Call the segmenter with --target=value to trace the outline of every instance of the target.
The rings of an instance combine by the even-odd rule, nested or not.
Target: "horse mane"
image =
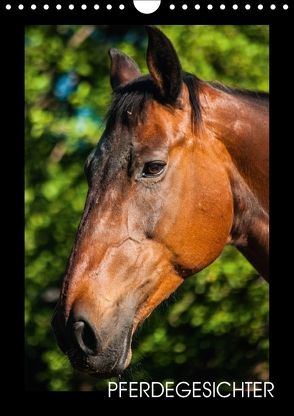
[[[106,116],[106,124],[109,125],[118,121],[128,125],[131,121],[136,122],[140,117],[140,120],[144,120],[146,104],[153,99],[169,107],[172,105],[162,102],[159,92],[150,75],[145,75],[130,82],[125,85],[119,87],[114,90],[112,103]],[[199,96],[199,79],[194,75],[187,73],[183,73],[183,81],[186,85],[188,89],[190,102],[194,121],[199,125],[202,119],[201,114],[201,108]],[[176,102],[173,107],[177,107],[180,105]],[[127,116],[131,113],[132,117]]]
[[[170,108],[172,105],[162,102],[159,92],[150,75],[144,75],[124,85],[120,86],[114,90],[112,102],[106,116],[106,125],[110,126],[117,122],[120,122],[126,125],[130,125],[130,123],[136,123],[139,119],[144,121],[146,105],[150,100],[154,99]],[[201,83],[205,83],[216,89],[239,98],[249,100],[257,104],[268,106],[269,98],[269,94],[267,93],[234,88],[225,85],[218,82],[204,82],[191,73],[183,72],[183,81],[188,88],[190,104],[191,105],[193,118],[196,126],[201,124],[202,120],[201,106],[199,94],[199,88]],[[173,106],[175,108],[179,106],[176,102]]]
[[[269,103],[269,94],[266,92],[255,91],[244,89],[230,87],[216,81],[215,81],[207,83],[211,86],[216,89],[229,94],[235,96],[249,100],[253,101],[258,104],[267,106]]]

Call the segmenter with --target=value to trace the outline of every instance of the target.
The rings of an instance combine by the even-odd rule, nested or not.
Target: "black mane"
[[[214,88],[229,94],[235,96],[249,100],[252,100],[262,105],[268,105],[269,101],[269,94],[265,92],[251,91],[252,90],[234,88],[230,87],[218,82],[209,82],[208,84]]]
[[[135,121],[139,118],[144,119],[146,104],[152,99],[153,99],[166,105],[161,99],[159,92],[150,75],[145,75],[115,90],[112,103],[106,117],[107,124],[110,125],[118,121],[128,124],[131,120]],[[200,124],[201,120],[201,109],[198,90],[199,84],[199,79],[194,75],[187,73],[183,73],[183,81],[186,85],[189,92],[189,96],[195,122]],[[178,107],[176,103],[174,107]],[[129,116],[131,112],[132,117]]]

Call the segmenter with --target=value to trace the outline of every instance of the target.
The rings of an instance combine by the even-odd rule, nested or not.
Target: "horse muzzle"
[[[131,351],[132,329],[132,325],[124,325],[123,329],[118,334],[112,333],[111,328],[112,326],[110,322],[107,329],[103,329],[98,333],[94,326],[86,318],[81,316],[77,320],[70,317],[66,323],[64,324],[61,316],[56,312],[52,320],[52,325],[58,344],[61,349],[68,357],[73,367],[79,370],[100,378],[106,378],[120,375],[128,365],[131,359]]]

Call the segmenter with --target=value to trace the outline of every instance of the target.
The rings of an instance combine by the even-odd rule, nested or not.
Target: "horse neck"
[[[269,235],[268,190],[268,106],[258,100],[228,93],[207,86],[204,95],[204,122],[215,138],[222,142],[228,152],[230,161],[228,169],[233,198],[234,210],[234,217],[231,232],[228,243],[235,245],[264,278],[268,278]]]

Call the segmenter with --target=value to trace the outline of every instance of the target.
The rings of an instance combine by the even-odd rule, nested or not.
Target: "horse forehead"
[[[188,111],[177,108],[166,107],[155,101],[153,101],[148,104],[144,121],[141,122],[136,126],[135,131],[136,142],[139,144],[147,144],[157,146],[160,144],[166,144],[175,139],[180,131],[183,131],[189,127],[189,118]]]

